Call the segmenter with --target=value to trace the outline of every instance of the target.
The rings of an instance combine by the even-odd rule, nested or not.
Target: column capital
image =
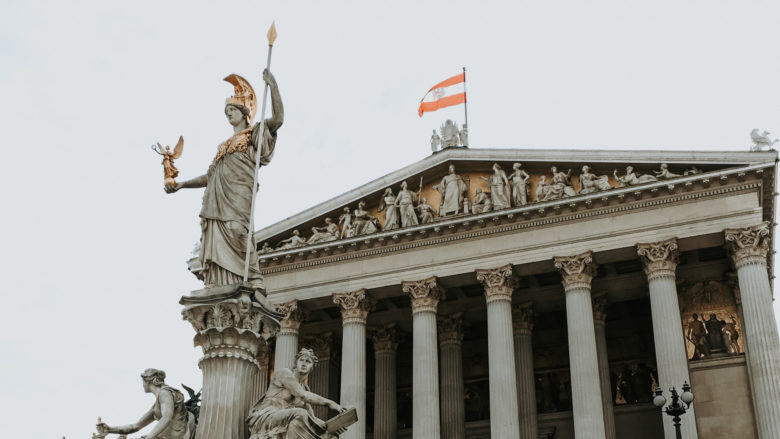
[[[331,355],[331,347],[333,340],[333,336],[332,332],[327,332],[317,335],[311,335],[304,338],[302,344],[304,346],[309,347],[313,350],[319,361],[328,360]]]
[[[438,336],[440,345],[449,344],[461,344],[463,337],[463,312],[457,312],[444,317],[438,321]]]
[[[372,335],[372,339],[375,353],[379,353],[396,352],[400,338],[398,331],[397,331],[395,323],[391,323],[378,328]]]
[[[445,293],[443,288],[437,285],[437,277],[430,277],[430,278],[418,281],[408,281],[402,282],[402,290],[410,296],[413,315],[419,312],[436,312],[439,301],[445,297]]]
[[[333,293],[333,299],[334,303],[339,305],[342,317],[342,325],[353,323],[365,324],[368,312],[371,307],[370,299],[366,298],[366,289],[359,290],[345,293]]]
[[[606,319],[608,315],[608,307],[609,307],[606,296],[607,293],[601,292],[593,295],[592,303],[594,323],[597,327],[598,325],[604,326]]]
[[[492,269],[480,269],[476,270],[477,279],[483,285],[487,303],[499,300],[503,300],[511,302],[512,297],[512,293],[517,283],[512,273],[512,265],[509,264],[504,266]]]
[[[555,268],[562,274],[562,283],[566,291],[578,288],[586,289],[590,290],[592,278],[597,274],[597,266],[592,257],[592,251],[588,251],[577,255],[561,257],[553,257]]]
[[[676,238],[672,238],[662,241],[647,243],[637,243],[636,247],[646,275],[649,280],[662,277],[675,277],[675,272],[679,259],[679,250]]]
[[[514,305],[512,308],[513,334],[517,335],[531,335],[534,325],[534,321],[533,302],[525,302],[525,303]]]
[[[281,326],[280,334],[298,334],[301,323],[304,319],[304,313],[301,307],[299,307],[297,299],[287,302],[275,305],[277,311],[285,316],[280,320]]]
[[[738,268],[745,265],[752,264],[766,264],[767,255],[771,248],[770,243],[771,226],[770,222],[766,221],[762,223],[751,227],[730,229],[724,229],[726,245],[730,252],[735,265]]]

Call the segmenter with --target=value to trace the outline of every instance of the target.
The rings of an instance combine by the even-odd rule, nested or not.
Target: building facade
[[[357,408],[359,421],[341,436],[346,439],[381,438],[675,438],[671,419],[652,404],[653,389],[691,384],[696,400],[682,419],[683,438],[780,438],[780,347],[772,305],[771,278],[776,152],[582,151],[449,148],[255,233],[268,300],[283,316],[280,333],[257,360],[265,378],[276,368],[292,366],[297,349],[311,346],[321,359],[308,383],[312,391]],[[318,408],[319,417],[328,418],[327,410]]]

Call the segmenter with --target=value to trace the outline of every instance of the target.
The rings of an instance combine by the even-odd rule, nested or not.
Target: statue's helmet
[[[252,87],[248,81],[239,75],[231,74],[223,79],[234,86],[234,95],[226,99],[226,105],[233,105],[246,108],[249,112],[247,123],[251,124],[256,114],[258,105],[257,97]]]

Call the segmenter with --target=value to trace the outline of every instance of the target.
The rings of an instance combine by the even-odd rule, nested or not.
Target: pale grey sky
[[[266,55],[265,32],[275,18],[279,33],[272,66],[287,110],[273,163],[262,171],[256,211],[260,228],[429,155],[429,133],[449,116],[463,122],[460,106],[417,117],[416,104],[431,85],[468,67],[470,141],[473,147],[549,148],[747,150],[754,126],[780,132],[780,4],[775,1],[595,1],[499,2],[483,1],[307,2],[15,1],[0,1],[0,140],[3,146],[2,202],[0,357],[0,429],[7,437],[89,438],[98,415],[111,424],[134,422],[154,401],[142,391],[138,374],[147,366],[167,370],[170,383],[200,387],[199,351],[192,347],[193,329],[181,319],[178,297],[200,286],[184,264],[199,236],[200,190],[164,195],[159,157],[148,148],[154,141],[173,145],[180,134],[185,138],[184,156],[176,163],[184,179],[204,173],[219,143],[232,134],[223,114],[224,100],[233,90],[221,79],[231,72],[243,75],[259,89]]]

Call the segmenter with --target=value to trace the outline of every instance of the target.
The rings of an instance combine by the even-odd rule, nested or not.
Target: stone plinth
[[[203,373],[202,398],[199,422],[195,439],[222,439],[226,437],[244,439],[248,437],[246,419],[249,409],[260,399],[262,387],[262,365],[256,360],[266,346],[266,340],[277,332],[279,315],[272,310],[264,297],[256,295],[254,290],[247,285],[232,285],[193,292],[193,296],[184,296],[179,302],[186,307],[182,312],[183,318],[191,323],[196,332],[194,343],[202,348],[204,356],[198,361]]]

